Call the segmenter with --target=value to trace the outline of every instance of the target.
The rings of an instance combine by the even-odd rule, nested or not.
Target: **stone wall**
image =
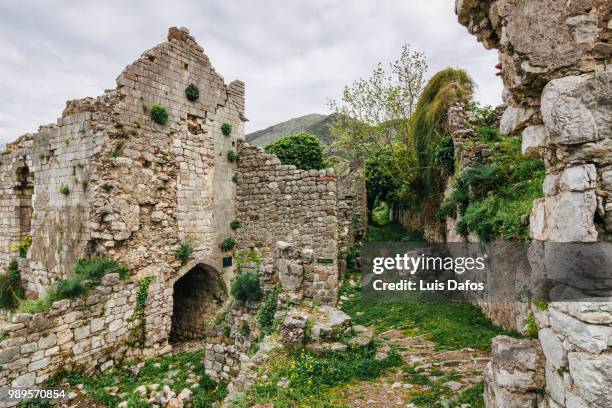
[[[99,97],[70,101],[56,125],[42,126],[37,134],[27,134],[5,148],[0,164],[0,269],[18,255],[8,251],[8,247],[23,238],[27,212],[23,207],[24,184],[33,191],[30,232],[34,240],[26,258],[19,260],[20,270],[30,298],[42,296],[54,281],[72,275],[75,261],[92,253],[101,253],[126,265],[131,271],[131,284],[117,290],[124,303],[135,296],[135,283],[147,276],[155,279],[150,289],[155,305],[146,308],[144,337],[137,348],[124,346],[125,337],[91,341],[96,352],[79,352],[78,356],[52,351],[53,359],[43,371],[27,352],[14,348],[14,338],[35,337],[37,327],[27,332],[7,322],[4,330],[8,338],[0,343],[3,360],[12,367],[1,372],[7,382],[26,374],[38,384],[63,361],[64,366],[73,363],[94,368],[107,351],[139,353],[140,347],[148,354],[157,354],[164,350],[172,330],[173,313],[189,314],[225,300],[228,283],[233,275],[233,267],[222,269],[219,242],[231,234],[229,223],[235,216],[235,164],[227,160],[227,152],[244,138],[244,85],[238,80],[227,85],[186,29],[170,28],[167,41],[147,51],[117,77],[117,88]],[[201,305],[174,303],[175,284],[181,285],[180,279],[201,268],[210,271],[212,285],[219,284],[218,291],[207,289]],[[168,114],[167,124],[157,124],[151,118],[151,108],[156,104],[163,106]],[[176,259],[175,252],[179,244],[189,242],[194,250],[187,262]],[[195,102],[186,99],[185,88],[192,83],[198,86],[201,95]],[[70,323],[75,327],[85,325],[93,315],[88,312]],[[193,327],[178,331],[182,335],[201,336],[203,328]],[[60,321],[52,319],[45,332],[67,328]],[[81,308],[78,300],[62,305],[68,314]],[[112,326],[114,332],[131,324],[128,317]],[[222,135],[221,128],[224,123],[230,124],[233,130],[230,135]],[[38,316],[54,318],[58,313],[55,306],[49,313]],[[46,351],[31,356],[37,361]],[[114,314],[107,319],[117,320],[121,317]],[[103,284],[96,291],[107,291]]]
[[[273,265],[273,256],[277,241],[285,241],[296,247],[312,249],[312,258],[317,260],[313,272],[313,279],[307,296],[323,303],[335,304],[339,287],[338,250],[338,185],[332,169],[316,170],[299,170],[289,165],[282,165],[276,156],[264,153],[260,147],[241,144],[237,200],[236,209],[241,226],[237,231],[238,248],[244,250],[253,247],[261,253],[263,269],[269,275]]]
[[[0,374],[0,386],[23,387],[30,387],[44,383],[55,371],[62,369],[68,370],[79,368],[89,369],[98,368],[104,370],[124,358],[148,355],[140,347],[138,326],[142,324],[134,315],[138,283],[121,281],[116,274],[109,274],[104,277],[100,285],[93,290],[85,299],[63,300],[54,302],[49,311],[33,314],[22,313],[14,315],[10,323],[4,323],[0,329],[3,338],[0,344],[0,363],[2,367]],[[163,287],[158,281],[150,284],[145,311],[152,316],[164,306]],[[152,319],[147,317],[143,331]],[[145,346],[153,347],[149,338]],[[162,352],[162,348],[157,348],[156,354]]]
[[[487,47],[499,49],[504,85],[504,99],[509,106],[502,117],[500,127],[504,134],[522,134],[524,154],[542,157],[546,162],[547,175],[544,185],[545,197],[535,202],[530,219],[530,234],[535,240],[555,242],[584,242],[609,241],[612,230],[612,187],[609,181],[612,156],[612,77],[608,68],[612,35],[612,6],[609,1],[590,0],[566,2],[551,0],[502,0],[492,1],[458,0],[455,6],[460,22]],[[498,352],[494,349],[487,376],[486,399],[488,407],[532,406],[567,407],[607,407],[612,405],[609,346],[612,317],[607,302],[553,302],[545,312],[532,307],[539,329],[538,341],[531,341],[528,352],[533,358],[528,367],[521,363],[523,343],[504,339],[504,351]],[[531,263],[534,274],[542,273],[542,257],[532,257]]]

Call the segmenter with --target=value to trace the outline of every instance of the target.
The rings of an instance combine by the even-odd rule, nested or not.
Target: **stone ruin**
[[[303,171],[280,163],[278,158],[244,142],[244,84],[236,80],[227,85],[186,28],[169,29],[168,40],[146,52],[119,75],[116,88],[98,97],[69,101],[58,123],[41,126],[37,133],[26,134],[7,146],[0,156],[0,267],[4,269],[15,258],[29,299],[42,298],[56,280],[72,276],[76,260],[98,253],[125,264],[132,274],[126,281],[108,273],[86,298],[58,300],[45,312],[13,314],[0,324],[0,386],[29,387],[42,384],[58,369],[105,369],[125,359],[161,355],[170,351],[174,340],[207,338],[207,349],[214,349],[223,365],[207,365],[212,376],[230,378],[220,373],[237,374],[247,349],[236,346],[242,339],[234,328],[228,334],[215,331],[213,320],[247,321],[255,331],[256,304],[234,305],[228,295],[230,284],[237,271],[237,257],[244,251],[256,251],[264,295],[279,282],[292,293],[290,301],[334,306],[344,269],[343,258],[362,227],[353,222],[356,216],[365,219],[364,179],[358,169],[338,174],[332,169]],[[31,235],[32,246],[22,258],[8,248]],[[160,125],[151,119],[153,105],[162,105],[168,113],[168,122]],[[178,260],[174,253],[181,243],[190,243],[194,250],[187,261]],[[283,264],[278,242],[299,251]],[[186,96],[186,86],[196,84],[200,97],[192,102]],[[223,251],[219,244],[226,238],[235,237],[236,249]],[[146,304],[138,305],[137,294],[144,287]],[[238,152],[239,161],[228,159],[229,151]],[[234,231],[229,225],[236,220],[241,225]],[[284,277],[289,269],[296,276]]]
[[[459,21],[489,49],[494,48],[499,51],[506,107],[499,126],[503,134],[522,134],[523,153],[546,161],[547,176],[544,183],[544,198],[536,200],[530,219],[530,233],[536,249],[546,242],[611,242],[612,233],[612,75],[608,67],[612,48],[612,4],[606,0],[456,0],[455,8]],[[491,360],[485,373],[486,384],[485,399],[487,407],[507,408],[512,407],[612,407],[612,309],[609,302],[552,302],[545,311],[532,307],[539,330],[537,339],[517,340],[503,335],[494,339]],[[545,255],[537,251],[530,261],[533,273],[544,273],[547,265],[540,261]]]

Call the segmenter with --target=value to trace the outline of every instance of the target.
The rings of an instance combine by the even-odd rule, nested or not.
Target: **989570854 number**
[[[57,389],[31,389],[13,388],[9,388],[5,394],[8,399],[15,400],[50,400],[63,399],[67,396],[65,390]]]

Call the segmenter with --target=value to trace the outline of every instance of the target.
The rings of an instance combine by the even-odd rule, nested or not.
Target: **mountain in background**
[[[287,121],[271,126],[265,129],[250,133],[246,135],[246,141],[251,144],[264,147],[285,136],[298,132],[306,132],[315,135],[323,144],[327,144],[331,141],[330,132],[330,128],[336,120],[336,114],[326,115],[314,113],[307,115],[287,120]]]

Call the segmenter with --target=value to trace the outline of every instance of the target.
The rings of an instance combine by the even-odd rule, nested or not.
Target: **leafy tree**
[[[354,157],[365,160],[376,155],[385,147],[394,155],[399,146],[406,145],[406,137],[408,129],[408,120],[415,108],[424,84],[424,75],[427,68],[426,56],[421,52],[411,50],[409,45],[404,45],[400,56],[396,61],[389,63],[387,70],[379,63],[369,78],[356,80],[352,85],[345,87],[340,101],[330,101],[330,108],[339,117],[331,129],[332,141],[332,149],[346,152]]]
[[[282,138],[264,148],[267,153],[274,154],[280,159],[283,164],[294,165],[298,168],[303,170],[320,169],[324,167],[323,156],[323,149],[319,140],[314,135],[304,132],[300,132]]]

